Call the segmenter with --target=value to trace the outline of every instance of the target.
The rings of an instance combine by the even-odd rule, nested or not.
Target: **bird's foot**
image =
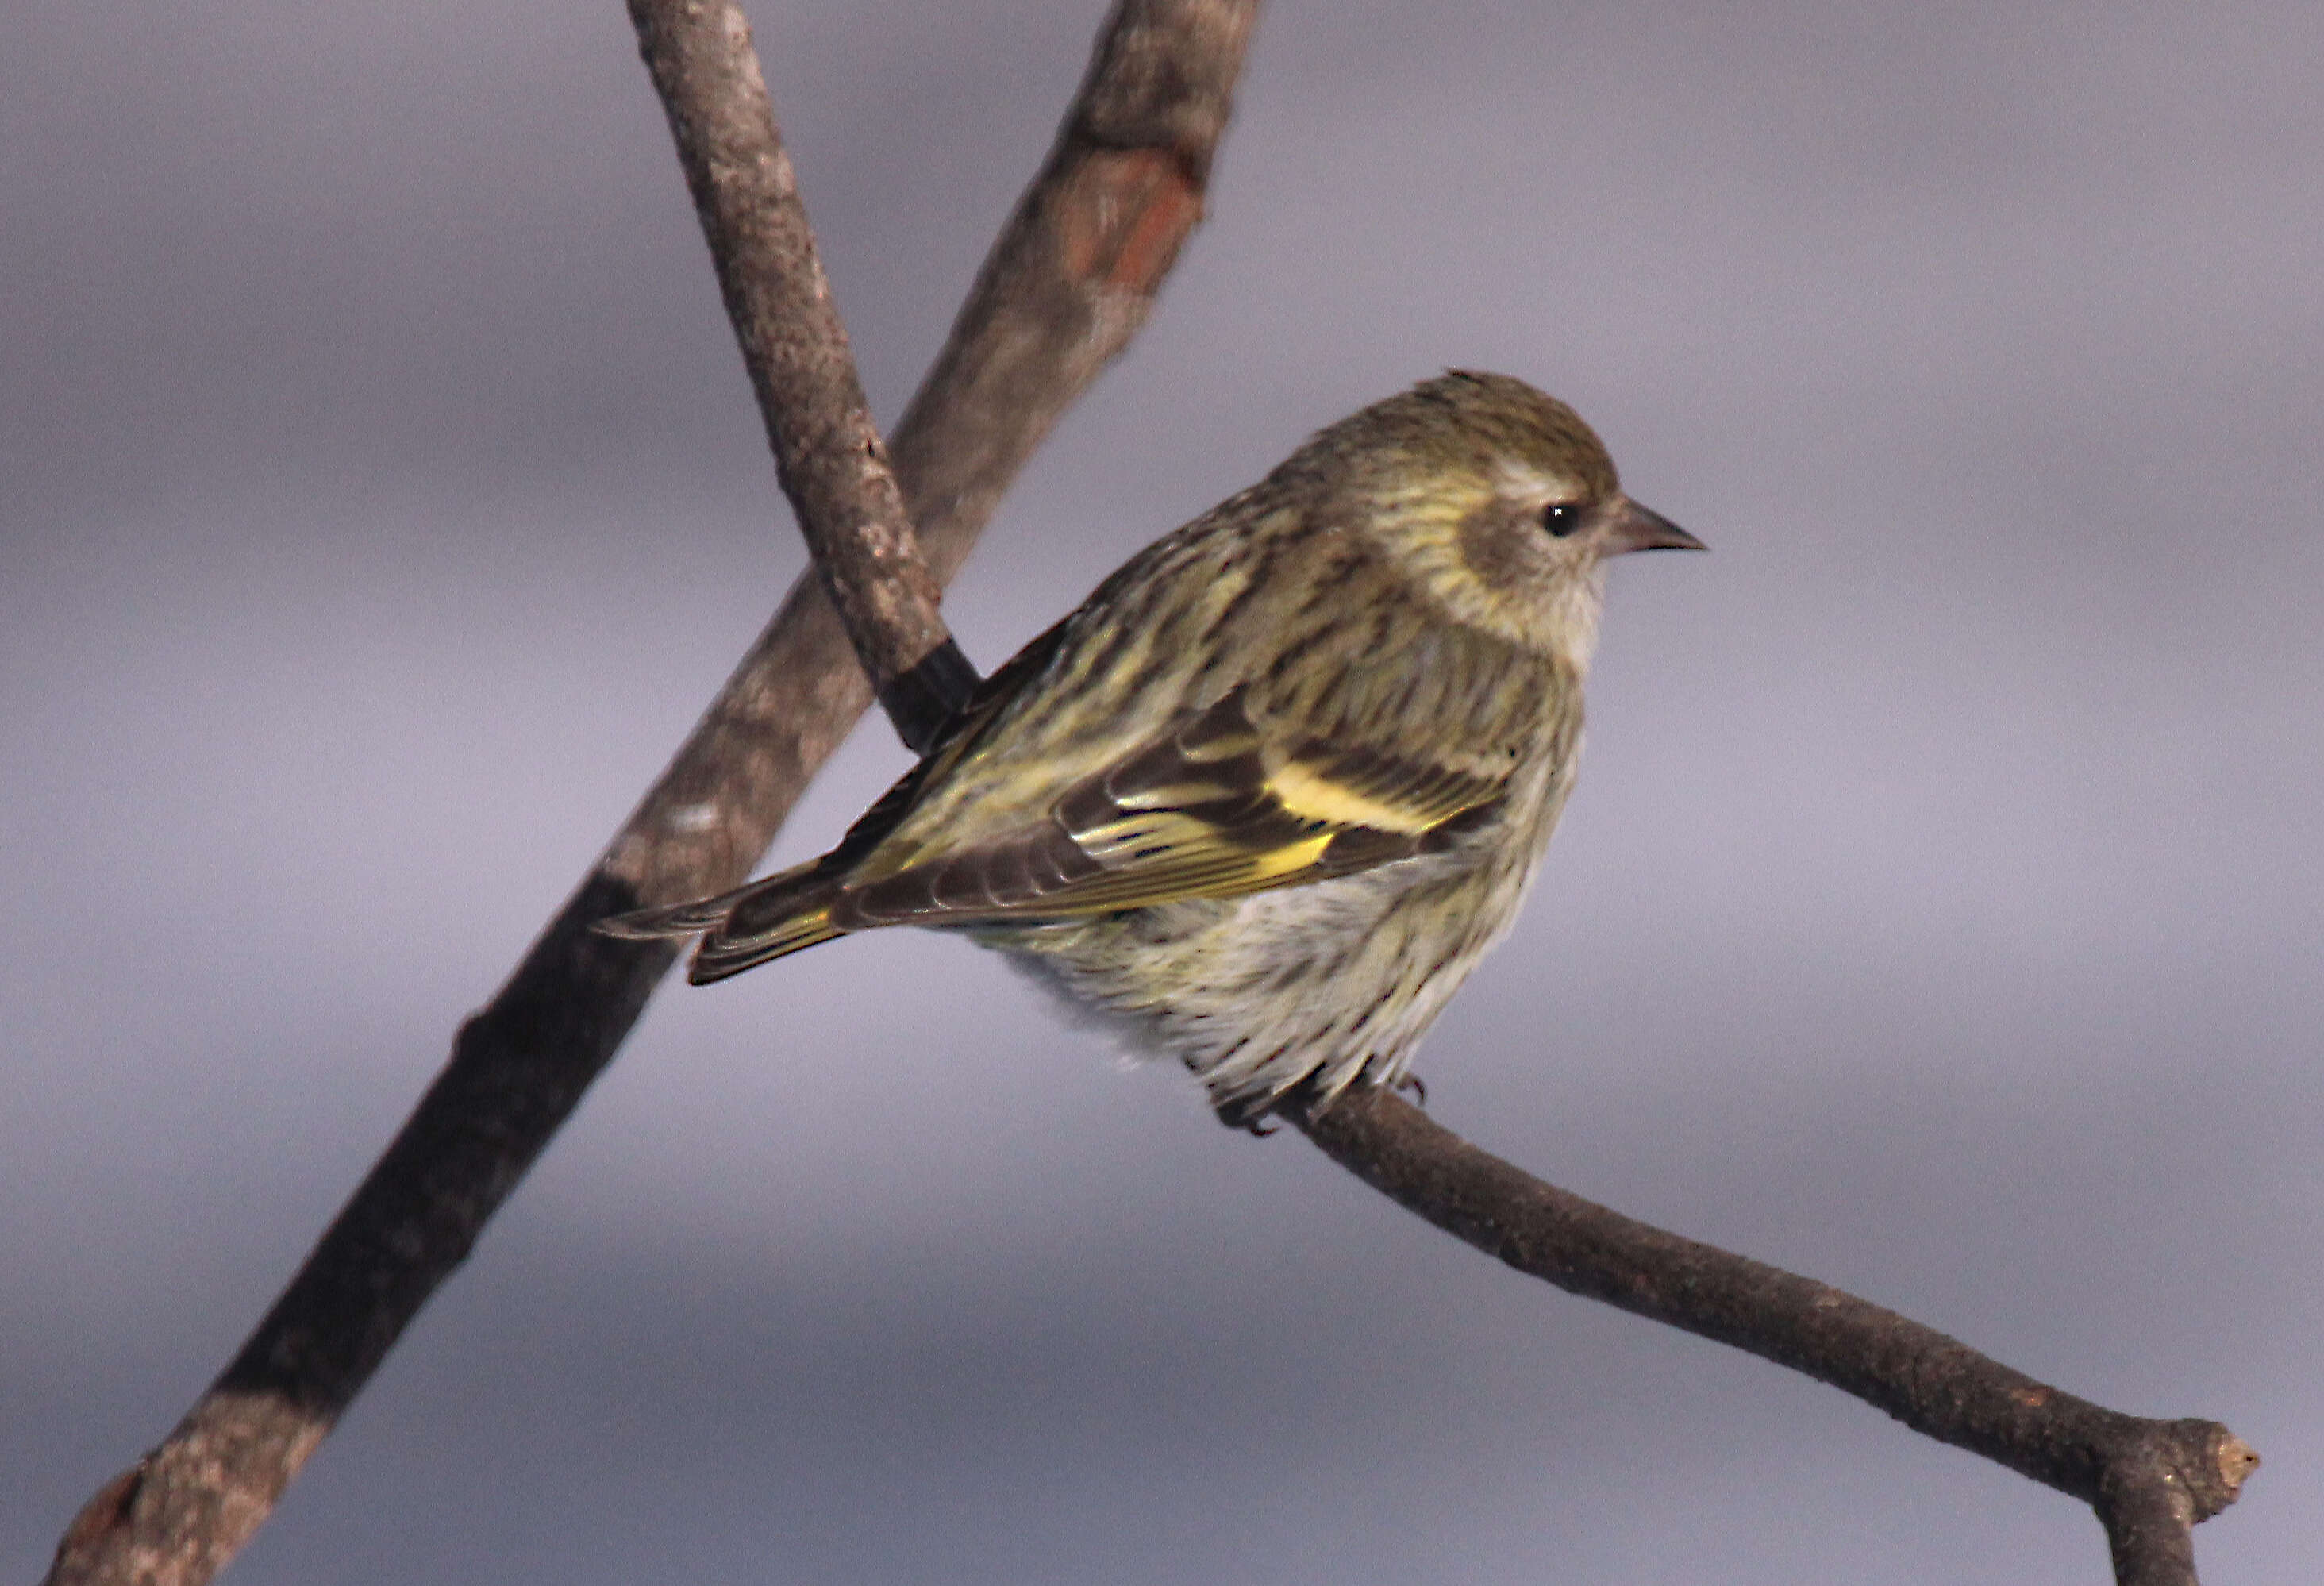
[[[1264,1139],[1280,1131],[1281,1125],[1273,1115],[1280,1102],[1278,1097],[1253,1098],[1244,1097],[1214,1103],[1214,1113],[1223,1125],[1248,1133],[1256,1139]]]

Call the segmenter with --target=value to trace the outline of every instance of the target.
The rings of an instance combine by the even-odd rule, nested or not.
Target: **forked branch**
[[[1756,1353],[1850,1392],[1924,1434],[1972,1451],[2090,1503],[2107,1532],[2118,1581],[2151,1586],[2195,1581],[2190,1527],[2229,1505],[2257,1461],[2253,1450],[2216,1422],[2146,1420],[2106,1409],[2041,1384],[1925,1326],[1816,1282],[1640,1223],[1551,1186],[1462,1140],[1393,1094],[1376,1091],[1348,1096],[1327,1111],[1295,1120],[1335,1162],[1431,1222],[1521,1270],[1558,1286]],[[944,640],[937,627],[855,636],[860,653],[909,653]],[[843,601],[851,622],[881,622],[879,599]],[[825,346],[844,355],[835,317]],[[877,565],[860,555],[841,566],[853,568]],[[784,422],[770,407],[770,429]],[[827,569],[835,580],[860,575]]]
[[[1051,152],[1009,221],[892,441],[893,482],[850,415],[862,405],[845,342],[784,347],[791,330],[778,304],[818,297],[819,271],[770,282],[734,279],[784,255],[781,216],[735,214],[721,195],[786,191],[788,173],[739,10],[724,1],[636,0],[641,51],[669,101],[684,161],[712,172],[695,187],[719,267],[783,470],[825,577],[872,608],[857,626],[870,666],[905,722],[925,719],[960,680],[937,668],[919,677],[936,703],[914,702],[913,669],[945,644],[932,594],[957,570],[1010,481],[1063,411],[1130,340],[1195,222],[1256,9],[1254,0],[1121,0],[1105,23]],[[65,1531],[48,1579],[52,1586],[199,1586],[239,1550],[617,1050],[675,955],[669,945],[616,941],[589,929],[608,915],[726,890],[745,879],[809,780],[872,700],[872,689],[825,593],[810,576],[795,586],[687,742],[493,999],[459,1031],[451,1060],[234,1360],[162,1443],[100,1489]]]
[[[936,591],[955,567],[1008,480],[1063,406],[1129,337],[1193,220],[1252,13],[1250,4],[1124,4],[1116,9],[1056,149],[991,257],[943,355],[898,431],[889,477],[815,254],[740,14],[728,0],[631,0],[642,46],[666,102],[788,492],[848,632],[812,588],[798,587],[689,742],[493,1003],[464,1028],[452,1063],[249,1345],[166,1443],[98,1494],[64,1539],[52,1581],[207,1581],[249,1533],[613,1051],[670,960],[669,948],[597,938],[586,927],[606,913],[718,890],[744,874],[812,772],[867,701],[859,655],[907,742],[920,742],[969,675],[936,611]],[[1929,1329],[1820,1284],[1644,1225],[1545,1185],[1455,1137],[1392,1094],[1371,1091],[1294,1120],[1333,1159],[1400,1203],[1525,1273],[1783,1363],[1858,1396],[1905,1423],[2089,1501],[2107,1528],[2118,1581],[2138,1586],[2192,1586],[2191,1526],[2231,1503],[2257,1456],[2218,1424],[2128,1417],[2041,1385]]]
[[[2216,1422],[2146,1420],[2106,1409],[2041,1384],[1925,1326],[1816,1282],[1643,1224],[1549,1185],[1461,1139],[1392,1093],[1372,1090],[1295,1120],[1333,1159],[1416,1213],[1519,1269],[1567,1289],[1733,1345],[1843,1388],[1930,1436],[1969,1449],[2090,1503],[2107,1530],[2118,1581],[2141,1586],[2194,1586],[2191,1526],[2229,1505],[2258,1460],[2250,1448]],[[890,611],[909,610],[894,632],[855,633],[859,654],[908,657],[946,644],[940,618],[921,611],[906,586],[884,602],[875,590],[841,603],[851,624],[881,624]],[[876,487],[862,504],[833,512],[834,521],[862,522],[869,551],[835,556],[825,574],[838,586],[856,578],[909,577],[882,570]],[[814,434],[815,416],[786,417],[764,380],[759,385],[779,455],[788,458],[786,426]],[[826,323],[819,356],[845,360],[844,336],[818,290]],[[748,349],[752,332],[730,288],[729,304]],[[718,221],[706,204],[704,220],[718,253]],[[813,267],[802,215],[798,250]],[[900,715],[895,724],[910,740],[917,726]],[[808,530],[821,560],[826,541]]]

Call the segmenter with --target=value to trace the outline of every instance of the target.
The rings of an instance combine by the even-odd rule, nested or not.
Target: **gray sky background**
[[[2059,1385],[2132,1411],[2224,1418],[2270,1462],[2198,1546],[2220,1586],[2314,1581],[2324,1569],[2324,1079],[2317,1057],[2323,935],[2324,10],[2307,4],[1280,4],[1262,23],[1212,209],[1148,333],[1027,475],[948,606],[975,659],[993,665],[1138,545],[1254,477],[1318,424],[1450,364],[1507,369],[1569,397],[1605,435],[1632,490],[1716,548],[1618,569],[1581,788],[1521,929],[1443,1019],[1420,1065],[1448,1124],[1581,1193],[1890,1303]],[[18,4],[0,17],[0,831],[13,895],[0,919],[0,1576],[31,1580],[79,1498],[166,1428],[249,1328],[484,999],[678,741],[800,563],[663,125],[617,5]],[[1218,1130],[1180,1074],[1120,1069],[971,946],[897,932],[699,992],[675,988],[237,1567],[241,1581],[2085,1581],[2107,1578],[2088,1513],[1801,1379],[1524,1282],[1392,1209],[1302,1145]],[[759,44],[878,410],[894,417],[1075,82],[1100,6],[982,0],[936,6],[760,4]],[[814,852],[904,763],[874,723],[794,819],[777,856]]]

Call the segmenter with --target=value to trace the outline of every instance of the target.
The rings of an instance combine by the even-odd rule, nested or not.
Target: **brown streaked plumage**
[[[1204,1080],[1222,1117],[1249,1122],[1301,1087],[1323,1102],[1354,1082],[1398,1080],[1426,1024],[1513,917],[1572,783],[1606,557],[1698,541],[1624,497],[1605,449],[1571,409],[1507,376],[1453,373],[1368,409],[1321,432],[1262,482],[1148,548],[992,677],[941,742],[821,859],[722,897],[622,917],[604,928],[632,937],[701,934],[690,976],[706,982],[852,931],[903,924],[964,929],[1141,1047],[1176,1055]]]

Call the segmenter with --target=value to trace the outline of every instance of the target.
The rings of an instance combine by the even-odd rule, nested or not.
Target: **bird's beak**
[[[1637,551],[1662,549],[1707,550],[1704,543],[1667,519],[1624,495],[1612,507],[1600,535],[1601,555],[1609,557]]]

